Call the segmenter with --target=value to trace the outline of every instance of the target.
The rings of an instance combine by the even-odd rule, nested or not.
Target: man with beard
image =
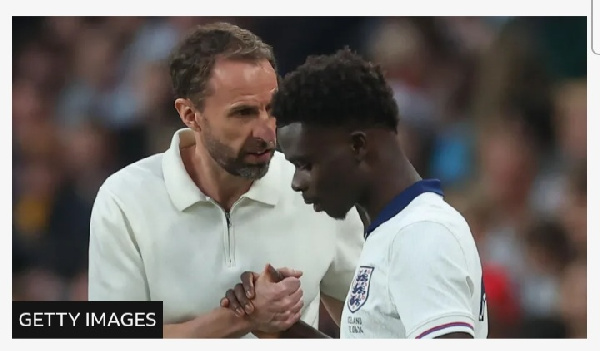
[[[251,32],[230,24],[218,23],[199,27],[189,34],[174,51],[170,60],[170,73],[176,97],[175,108],[186,127],[176,132],[167,151],[133,163],[108,178],[98,193],[91,218],[89,272],[89,300],[163,300],[164,316],[164,337],[217,338],[269,335],[288,328],[300,319],[312,326],[318,326],[319,301],[323,303],[338,324],[363,242],[363,226],[357,211],[353,210],[341,221],[317,212],[289,187],[295,168],[276,149],[275,119],[270,116],[270,97],[277,88],[276,66],[272,48]],[[223,292],[236,285],[244,271],[263,271],[272,274],[262,274],[255,284],[251,319],[245,316],[249,311],[235,310],[218,305]],[[286,278],[275,283],[273,266],[282,268],[277,272]]]

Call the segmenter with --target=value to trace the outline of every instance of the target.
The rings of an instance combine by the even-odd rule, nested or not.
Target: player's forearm
[[[235,338],[240,337],[250,332],[250,323],[244,319],[238,317],[230,310],[226,308],[218,308],[208,313],[197,317],[189,321],[175,324],[168,324],[163,327],[163,338]]]
[[[338,327],[341,325],[341,318],[343,311],[344,305],[344,301],[337,300],[337,299],[329,296],[321,292],[321,300],[325,308],[329,314],[332,319]]]
[[[280,333],[279,337],[282,338],[331,338],[303,321],[299,321],[294,324],[288,329]]]

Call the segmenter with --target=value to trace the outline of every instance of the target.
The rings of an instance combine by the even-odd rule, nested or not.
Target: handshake
[[[241,280],[233,289],[229,289],[220,302],[221,307],[234,311],[237,317],[246,319],[250,324],[252,333],[259,338],[275,338],[280,337],[280,333],[288,329],[294,324],[300,320],[301,312],[303,305],[303,293],[300,287],[300,279],[302,272],[286,268],[276,269],[268,263],[261,274],[249,271],[242,273]]]

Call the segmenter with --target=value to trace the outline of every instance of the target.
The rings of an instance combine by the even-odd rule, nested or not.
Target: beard
[[[219,140],[211,133],[210,129],[204,131],[202,140],[205,147],[212,159],[229,174],[249,180],[257,180],[263,177],[268,171],[270,162],[260,163],[248,163],[243,160],[251,151],[246,150],[267,149],[267,143],[263,140],[254,139],[252,143],[258,147],[252,148],[247,143],[237,152],[232,148]],[[271,156],[273,156],[275,150],[271,150]]]

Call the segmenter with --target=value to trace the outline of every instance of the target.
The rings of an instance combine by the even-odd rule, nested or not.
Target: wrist
[[[251,332],[253,328],[252,324],[247,317],[239,317],[232,311],[228,309],[225,309],[229,316],[229,320],[232,334],[242,336],[247,334]]]
[[[213,311],[213,326],[220,324],[219,331],[214,334],[221,338],[238,338],[250,333],[252,328],[250,322],[245,318],[236,316],[234,312],[226,308],[220,307]],[[194,320],[193,327],[194,335],[203,335],[204,333],[203,329],[206,329],[206,321],[203,321],[201,317]]]

